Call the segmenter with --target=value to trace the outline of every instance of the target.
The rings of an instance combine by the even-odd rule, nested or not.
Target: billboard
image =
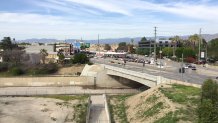
[[[205,52],[201,52],[201,58],[205,58]]]
[[[73,43],[74,48],[76,48],[80,49],[81,45],[81,43],[79,42],[74,42],[74,45]]]
[[[85,43],[85,47],[88,48],[90,48],[90,43]]]

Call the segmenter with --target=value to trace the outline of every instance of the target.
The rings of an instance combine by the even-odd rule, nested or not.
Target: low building
[[[0,49],[0,63],[3,62],[3,56],[2,55],[3,49]]]
[[[147,48],[154,47],[155,41],[151,39],[144,41],[139,41],[138,43],[138,47],[141,48]]]
[[[73,50],[73,45],[68,43],[55,43],[54,46],[54,52],[59,52],[57,51],[63,50],[64,55],[67,56],[72,55],[74,51]]]
[[[46,61],[45,61],[46,63],[51,62],[56,62],[57,57],[58,59],[57,52],[55,52],[54,47],[54,45],[27,45],[29,46],[25,46],[26,55],[27,53],[29,56],[29,60],[28,62],[33,64],[37,64],[42,62],[41,59],[42,55],[41,57],[40,51],[41,49],[45,49],[47,51],[48,55],[47,57],[46,55]]]
[[[166,39],[158,39],[156,42],[156,46],[159,47],[173,47],[172,40]],[[152,39],[150,39],[146,41],[139,41],[138,43],[138,47],[141,48],[151,48],[149,47],[153,48],[155,44],[155,41]],[[177,41],[176,46],[177,48],[179,45]]]

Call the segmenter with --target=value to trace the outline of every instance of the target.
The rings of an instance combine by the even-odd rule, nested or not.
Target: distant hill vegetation
[[[133,39],[134,39],[134,43],[136,43],[140,41],[142,37],[137,37],[131,38],[127,37],[122,37],[124,38],[114,38],[100,39],[100,43],[103,44],[111,44],[121,42],[125,42],[130,43],[132,38]],[[34,39],[17,40],[20,42],[36,43],[34,42],[42,43],[51,43],[60,41],[60,40],[54,39],[41,38],[43,39],[32,38]],[[218,33],[214,34],[202,34],[202,37],[207,41],[209,41],[213,39],[218,38]],[[97,44],[98,42],[97,38],[96,40],[84,40],[84,42],[88,43]],[[77,39],[65,39],[67,40],[61,40],[62,41],[69,42],[67,43],[72,43]],[[189,35],[185,35],[183,36],[179,36],[183,39],[188,39]],[[168,38],[173,36],[158,36],[158,38]],[[152,38],[154,37],[145,37],[148,39]]]

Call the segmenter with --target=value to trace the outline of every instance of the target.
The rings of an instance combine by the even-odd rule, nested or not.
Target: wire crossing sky
[[[74,39],[79,39],[83,36],[83,39],[96,39],[99,32],[102,38],[136,37],[145,36],[154,36],[154,26],[158,27],[157,34],[162,36],[185,35],[189,35],[198,33],[199,28],[202,28],[204,34],[211,34],[218,33],[218,0],[0,0],[0,37],[9,36],[17,38],[15,39],[38,38],[48,38],[65,39],[69,38]]]

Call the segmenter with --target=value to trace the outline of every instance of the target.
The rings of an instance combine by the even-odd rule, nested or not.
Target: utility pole
[[[184,70],[183,66],[184,62],[183,64],[184,60],[183,62],[184,57],[182,52],[182,59],[181,70],[182,82],[183,80],[183,72],[184,72],[186,71],[182,71]]]
[[[208,44],[206,42],[206,53],[205,58],[207,64],[208,51]]]
[[[157,36],[156,38],[157,34],[157,27],[154,27],[155,31],[154,29],[155,33],[153,34],[155,34],[154,41],[155,39],[154,44],[154,58],[156,61],[156,42]]]
[[[198,61],[200,61],[201,53],[201,45],[200,47],[202,40],[201,33],[201,29],[200,27],[199,36],[199,44],[198,42],[199,46],[199,54]]]
[[[159,76],[161,76],[161,69],[162,65],[161,63],[162,51],[161,46],[160,48],[159,54],[160,56],[159,65],[160,69],[158,70],[160,70],[159,74],[160,74]]]
[[[149,43],[150,41],[150,45],[149,48],[150,46],[149,53],[149,61],[151,57],[151,47],[152,39],[148,39],[150,40]]]
[[[100,50],[99,37],[99,33],[98,36],[98,50],[100,56]]]

